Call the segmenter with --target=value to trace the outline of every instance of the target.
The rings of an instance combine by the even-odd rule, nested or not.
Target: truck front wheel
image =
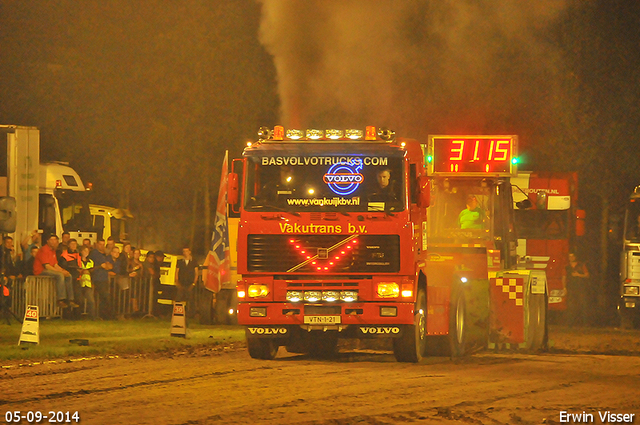
[[[467,306],[463,291],[459,288],[454,293],[450,311],[449,331],[450,353],[451,357],[461,357],[467,354]]]
[[[545,348],[547,328],[546,324],[547,314],[546,298],[544,294],[529,294],[528,298],[527,319],[526,323],[527,329],[526,348],[530,351],[537,351]]]
[[[247,338],[247,343],[249,354],[252,358],[257,359],[268,360],[272,360],[276,357],[277,353],[279,347],[274,340],[265,338]]]
[[[423,358],[426,347],[426,294],[421,288],[418,292],[417,297],[414,314],[414,324],[406,326],[401,337],[393,339],[394,354],[397,361],[402,362],[418,362]]]
[[[449,328],[448,335],[442,336],[429,336],[427,339],[426,354],[430,356],[437,356],[460,357],[467,354],[467,310],[466,301],[462,289],[458,287],[453,290],[450,304],[449,317]]]

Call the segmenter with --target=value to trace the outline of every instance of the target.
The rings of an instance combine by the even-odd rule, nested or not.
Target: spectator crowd
[[[115,315],[110,287],[114,282],[119,290],[124,291],[130,288],[132,279],[143,280],[153,287],[153,305],[157,306],[157,295],[160,290],[160,269],[165,257],[162,251],[150,251],[146,253],[144,261],[141,262],[142,252],[127,242],[122,243],[122,251],[111,236],[106,241],[100,237],[93,245],[90,239],[84,239],[81,245],[65,231],[60,241],[56,235],[50,235],[41,246],[41,233],[34,231],[21,242],[23,256],[15,253],[13,237],[5,236],[0,247],[0,268],[7,298],[15,281],[33,275],[51,277],[55,279],[55,287],[58,307],[66,310],[66,317],[79,318],[82,312],[91,318],[107,320],[114,319]],[[176,290],[173,298],[178,301],[187,301],[191,295],[191,291],[197,280],[197,263],[192,259],[190,248],[183,248],[184,259],[178,261],[176,276]]]

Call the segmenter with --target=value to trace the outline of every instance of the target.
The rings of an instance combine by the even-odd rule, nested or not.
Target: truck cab
[[[69,232],[71,237],[80,240],[87,238],[95,242],[97,235],[93,225],[88,199],[88,192],[78,174],[68,164],[59,162],[40,163],[39,176],[40,180],[39,201],[38,228],[43,230],[44,235],[55,234],[61,237],[62,232]]]
[[[96,231],[98,236],[106,240],[111,235],[117,243],[128,239],[127,226],[127,221],[133,218],[133,214],[127,209],[116,208],[102,205],[90,204],[89,206],[92,224]]]
[[[622,327],[627,328],[636,328],[640,326],[640,186],[637,186],[628,201],[625,214],[625,223],[624,227],[620,274],[620,297],[618,308]]]
[[[576,173],[566,172],[541,172],[519,171],[516,177],[511,178],[515,210],[516,228],[518,235],[518,256],[520,267],[542,269],[546,271],[549,290],[549,310],[553,312],[565,311],[567,307],[567,295],[564,280],[565,269],[568,264],[568,253],[575,250],[584,231],[585,211],[578,208],[578,182]],[[528,200],[526,207],[521,203]]]

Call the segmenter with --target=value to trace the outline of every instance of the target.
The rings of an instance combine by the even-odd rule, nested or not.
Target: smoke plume
[[[565,1],[547,0],[531,1],[507,0],[499,2],[488,0],[260,0],[263,5],[259,39],[273,57],[277,72],[282,124],[293,127],[361,127],[365,125],[388,126],[404,136],[421,138],[435,133],[505,133],[533,135],[554,124],[559,96],[558,77],[563,71],[553,31],[565,7]]]

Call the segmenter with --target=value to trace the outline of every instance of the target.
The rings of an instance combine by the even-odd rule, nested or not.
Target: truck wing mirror
[[[536,206],[538,210],[547,210],[548,206],[548,196],[546,192],[537,192],[536,197]]]
[[[0,233],[11,233],[15,232],[16,226],[16,212],[15,214],[16,203],[15,198],[11,197],[0,197]]]
[[[238,187],[238,173],[229,173],[228,177],[227,188],[227,192],[228,202],[230,205],[234,205],[238,203],[239,190]]]
[[[578,209],[577,211],[576,209],[576,236],[584,236],[585,232],[585,224],[586,214],[585,210]]]
[[[528,198],[521,201],[516,202],[516,207],[519,209],[530,209],[533,205],[531,201]]]
[[[430,180],[426,175],[421,175],[418,179],[418,189],[419,193],[418,200],[418,206],[421,208],[425,208],[429,207],[430,203],[430,197],[431,193]]]

